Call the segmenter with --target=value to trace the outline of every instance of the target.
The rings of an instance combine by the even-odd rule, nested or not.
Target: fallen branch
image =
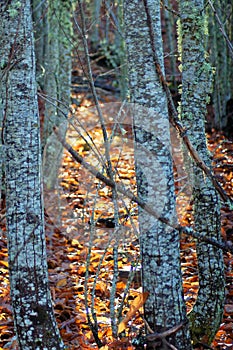
[[[233,253],[233,247],[223,242],[220,242],[212,238],[204,236],[199,233],[195,231],[190,227],[184,227],[180,225],[176,225],[172,223],[166,218],[158,215],[156,211],[148,205],[141,199],[137,196],[133,194],[130,190],[126,189],[122,183],[116,183],[111,179],[110,179],[105,176],[94,167],[83,159],[65,140],[63,136],[59,133],[59,129],[56,127],[54,127],[54,131],[58,139],[62,144],[67,151],[72,155],[73,159],[83,166],[93,175],[108,186],[127,197],[137,204],[148,213],[150,214],[163,223],[180,232],[180,234],[185,234],[194,238],[212,245],[219,249],[224,251]]]
[[[161,333],[153,332],[146,321],[144,319],[147,328],[149,331],[151,333],[146,336],[146,341],[153,342],[154,342],[157,340],[159,340],[165,349],[166,348],[168,347],[173,350],[178,350],[175,346],[169,343],[166,339],[166,337],[170,336],[175,333],[179,331],[183,326],[184,324],[182,323],[167,330]]]

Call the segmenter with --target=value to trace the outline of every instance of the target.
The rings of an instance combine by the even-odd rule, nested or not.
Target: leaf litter
[[[99,336],[102,344],[101,350],[120,349],[135,349],[130,342],[144,327],[142,307],[146,297],[142,292],[141,285],[137,215],[137,206],[126,198],[118,200],[119,207],[120,227],[116,232],[114,221],[114,208],[112,202],[112,191],[89,174],[78,164],[73,161],[68,153],[64,152],[63,162],[60,171],[60,184],[57,193],[45,193],[46,207],[45,213],[49,278],[56,317],[63,340],[68,349],[99,349],[87,321],[87,306],[93,324],[97,319]],[[2,197],[0,255],[0,349],[17,349],[13,325],[9,283],[4,203]],[[208,146],[213,155],[214,172],[228,194],[233,195],[233,144],[221,133],[213,130],[208,136]],[[226,279],[226,299],[222,323],[212,345],[213,349],[233,349],[233,256],[229,253],[225,253]],[[185,300],[188,313],[196,301],[198,289],[197,261],[194,240],[185,236],[181,236],[181,260]],[[136,186],[132,145],[127,145],[126,137],[118,132],[111,146],[112,161],[115,171],[116,181],[121,181],[136,193]],[[115,339],[112,333],[110,311],[110,300],[114,266],[113,245],[118,244],[118,262],[119,274],[116,286],[115,303],[116,310],[122,307],[118,328],[121,337]],[[91,102],[82,95],[81,121],[86,128],[91,125],[90,136],[98,150],[104,153],[104,147],[101,129],[96,126],[95,116],[90,109]],[[183,183],[174,170],[178,197],[177,208],[180,224],[189,226],[193,223],[192,204],[183,189]],[[87,161],[101,169],[103,165],[93,153],[88,143],[72,131],[69,136],[73,146]],[[222,233],[224,240],[231,244],[233,243],[233,214],[225,205],[222,209]],[[127,295],[124,294],[129,277],[132,281]],[[111,135],[111,126],[107,131]]]

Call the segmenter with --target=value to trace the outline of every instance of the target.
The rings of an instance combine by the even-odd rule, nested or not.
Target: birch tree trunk
[[[190,140],[207,166],[211,166],[206,143],[205,130],[205,121],[206,105],[211,89],[212,81],[211,66],[206,62],[204,49],[205,35],[204,0],[198,0],[186,1],[180,0],[181,23],[179,35],[181,47],[182,75],[182,86],[181,113],[182,122],[187,130]],[[196,246],[197,250],[199,275],[199,288],[198,297],[195,305],[189,316],[191,324],[191,333],[194,343],[201,342],[210,344],[214,337],[219,327],[222,317],[224,298],[224,269],[222,251],[204,242],[197,242]],[[193,167],[192,173],[194,205],[195,230],[202,234],[215,239],[221,242],[220,225],[220,217],[219,198],[210,180],[206,177],[200,169],[193,165],[189,158],[188,163],[189,168]]]
[[[33,34],[30,4],[30,0],[19,1],[13,0],[9,2],[0,1],[1,29],[1,44],[0,48],[1,56],[1,95],[3,99],[3,137],[2,141],[6,149],[6,208],[11,296],[15,327],[18,339],[19,349],[27,350],[36,349],[64,349],[63,344],[61,340],[54,316],[48,282],[44,228],[43,205],[41,197],[41,159],[39,129],[40,131],[36,90]]]
[[[155,48],[162,70],[164,66],[161,33],[160,10],[160,0],[143,1],[135,0],[124,0],[125,37],[128,55],[129,85],[131,96],[131,101],[135,104],[134,109],[135,157],[138,195],[154,209],[158,211],[158,217],[165,217],[175,224],[177,220],[175,205],[174,185],[170,147],[170,137],[166,96],[159,81],[153,60],[152,49],[144,3],[150,12],[154,32],[156,40]],[[192,348],[189,336],[188,326],[186,322],[186,310],[183,297],[180,261],[179,238],[179,233],[148,214],[139,209],[140,244],[142,261],[142,279],[144,292],[148,292],[149,296],[145,304],[144,317],[154,332],[159,332],[170,329],[178,324],[183,323],[182,329],[170,337],[169,341],[180,350],[187,350]],[[165,344],[157,344],[156,349],[166,349]],[[148,349],[154,349],[154,344],[148,344]]]

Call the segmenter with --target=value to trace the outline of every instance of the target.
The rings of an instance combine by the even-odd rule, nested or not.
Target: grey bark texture
[[[14,0],[9,2],[1,1],[0,6],[1,23],[0,27],[1,41],[0,49],[1,57],[1,93],[3,109],[3,126],[2,142],[6,150],[5,159],[6,195],[6,209],[11,297],[15,327],[18,339],[19,349],[27,350],[36,349],[64,349],[55,320],[48,282],[43,210],[41,178],[41,167],[40,130],[36,89],[34,48],[30,1],[26,0],[18,1]]]
[[[170,147],[170,137],[167,106],[166,96],[159,81],[154,65],[148,25],[143,1],[133,0],[124,0],[125,39],[128,56],[129,84],[131,100],[134,105],[135,158],[138,195],[158,213],[158,217],[165,217],[175,224],[177,220],[175,205],[174,185]],[[150,293],[145,305],[144,316],[154,332],[161,332],[183,323],[182,329],[170,337],[169,341],[180,350],[192,349],[187,323],[185,303],[183,297],[180,261],[179,238],[178,232],[162,223],[157,219],[139,209],[140,243],[142,263],[142,272],[143,290]],[[160,8],[160,1],[148,0],[147,6],[152,18],[156,41],[156,52],[162,66],[164,68],[161,33]],[[156,349],[164,349],[164,344],[160,344]],[[154,344],[148,344],[148,349],[153,349]]]
[[[212,68],[206,61],[204,48],[205,40],[205,20],[203,12],[204,5],[204,1],[200,0],[180,1],[180,23],[179,38],[181,54],[182,70],[182,90],[181,107],[180,111],[182,122],[187,130],[190,140],[207,166],[211,167],[210,157],[207,148],[205,132],[205,123],[206,103],[211,92],[212,80]],[[224,268],[222,251],[207,243],[197,241],[196,245],[197,249],[199,276],[199,288],[198,297],[194,307],[189,315],[191,334],[194,343],[201,342],[210,344],[214,337],[219,327],[222,317],[224,298]],[[195,230],[201,234],[215,239],[221,242],[220,223],[220,211],[218,195],[211,182],[200,169],[195,166],[191,160],[187,157],[187,167],[189,171],[193,189]]]

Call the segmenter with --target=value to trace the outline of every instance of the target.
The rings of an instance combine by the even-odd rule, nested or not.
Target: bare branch
[[[168,11],[175,15],[175,16],[180,17],[180,13],[176,11],[172,8],[164,4],[164,1],[160,1],[161,6],[162,6]]]
[[[111,179],[108,178],[101,173],[94,167],[83,159],[64,139],[60,134],[58,128],[54,127],[54,131],[57,136],[59,140],[62,144],[77,162],[84,166],[85,170],[86,169],[93,175],[108,186],[114,189],[119,193],[123,194],[137,204],[148,213],[150,214],[165,224],[180,232],[180,234],[185,234],[193,237],[201,241],[203,241],[216,247],[217,248],[227,252],[231,252],[233,255],[233,247],[223,242],[220,242],[212,238],[203,235],[195,231],[190,227],[184,227],[180,225],[176,225],[172,223],[166,218],[161,216],[159,217],[156,210],[155,210],[148,205],[141,199],[137,196],[133,194],[130,190],[126,189],[122,183],[116,183]]]
[[[151,334],[149,334],[146,336],[147,340],[152,341],[156,339],[161,339],[171,335],[175,333],[182,328],[184,324],[182,323],[178,325],[173,327],[168,330],[164,331],[165,332],[159,333],[155,332]]]
[[[169,343],[166,339],[167,336],[171,336],[173,334],[177,332],[182,328],[184,324],[182,323],[178,325],[173,327],[168,330],[164,331],[165,332],[159,333],[155,332],[147,335],[146,338],[147,341],[152,342],[156,340],[161,340],[162,344],[168,347],[173,350],[178,350],[175,346]],[[146,321],[146,325],[148,328],[148,325]],[[149,328],[150,333],[151,332],[151,328]]]
[[[89,84],[94,100],[100,123],[104,142],[105,155],[107,163],[107,173],[112,182],[114,182],[114,174],[111,161],[110,152],[110,143],[108,137],[105,123],[102,111],[99,102],[94,82],[93,77],[88,46],[86,35],[87,31],[86,28],[85,15],[83,10],[82,1],[78,0],[79,10],[80,10],[81,24],[82,27],[80,28],[75,18],[74,17],[74,22],[79,30],[81,34],[87,67]],[[118,243],[116,242],[113,248],[114,266],[114,270],[112,284],[110,294],[110,312],[112,327],[113,335],[117,336],[117,330],[115,310],[115,305],[116,287],[118,276]],[[118,225],[119,221],[117,197],[117,191],[116,187],[113,187],[112,196],[114,207],[114,218],[116,226]]]

